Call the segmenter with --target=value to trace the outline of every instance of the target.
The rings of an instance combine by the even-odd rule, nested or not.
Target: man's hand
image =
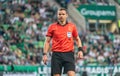
[[[78,51],[78,55],[77,53],[78,57],[78,58],[83,59],[83,52],[82,51]]]
[[[44,64],[47,64],[48,59],[47,55],[43,55],[43,58],[42,59]]]

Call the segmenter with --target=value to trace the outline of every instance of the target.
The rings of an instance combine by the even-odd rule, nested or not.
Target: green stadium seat
[[[38,44],[39,47],[43,48],[44,46],[44,42],[43,41],[39,41]]]
[[[6,30],[10,27],[8,26],[10,25],[6,24],[1,25],[3,26],[4,30]]]
[[[15,22],[15,23],[18,27],[22,26],[22,22],[18,21]]]
[[[10,47],[11,51],[15,51],[17,48],[17,46],[15,45],[10,45]]]

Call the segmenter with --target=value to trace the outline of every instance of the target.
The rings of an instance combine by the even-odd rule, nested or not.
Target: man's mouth
[[[62,20],[64,18],[60,17],[59,20]]]

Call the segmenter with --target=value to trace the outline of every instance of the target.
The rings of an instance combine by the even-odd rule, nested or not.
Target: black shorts
[[[63,53],[59,52],[54,52],[52,53],[51,66],[51,75],[56,74],[61,74],[62,72],[62,66],[64,69],[63,73],[67,73],[69,71],[75,71],[75,63],[74,52],[61,52]]]

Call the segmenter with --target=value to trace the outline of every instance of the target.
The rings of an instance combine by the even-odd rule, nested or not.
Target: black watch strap
[[[47,53],[43,53],[43,55],[47,55]]]
[[[82,47],[78,47],[78,51],[82,51],[83,53],[83,51]]]

